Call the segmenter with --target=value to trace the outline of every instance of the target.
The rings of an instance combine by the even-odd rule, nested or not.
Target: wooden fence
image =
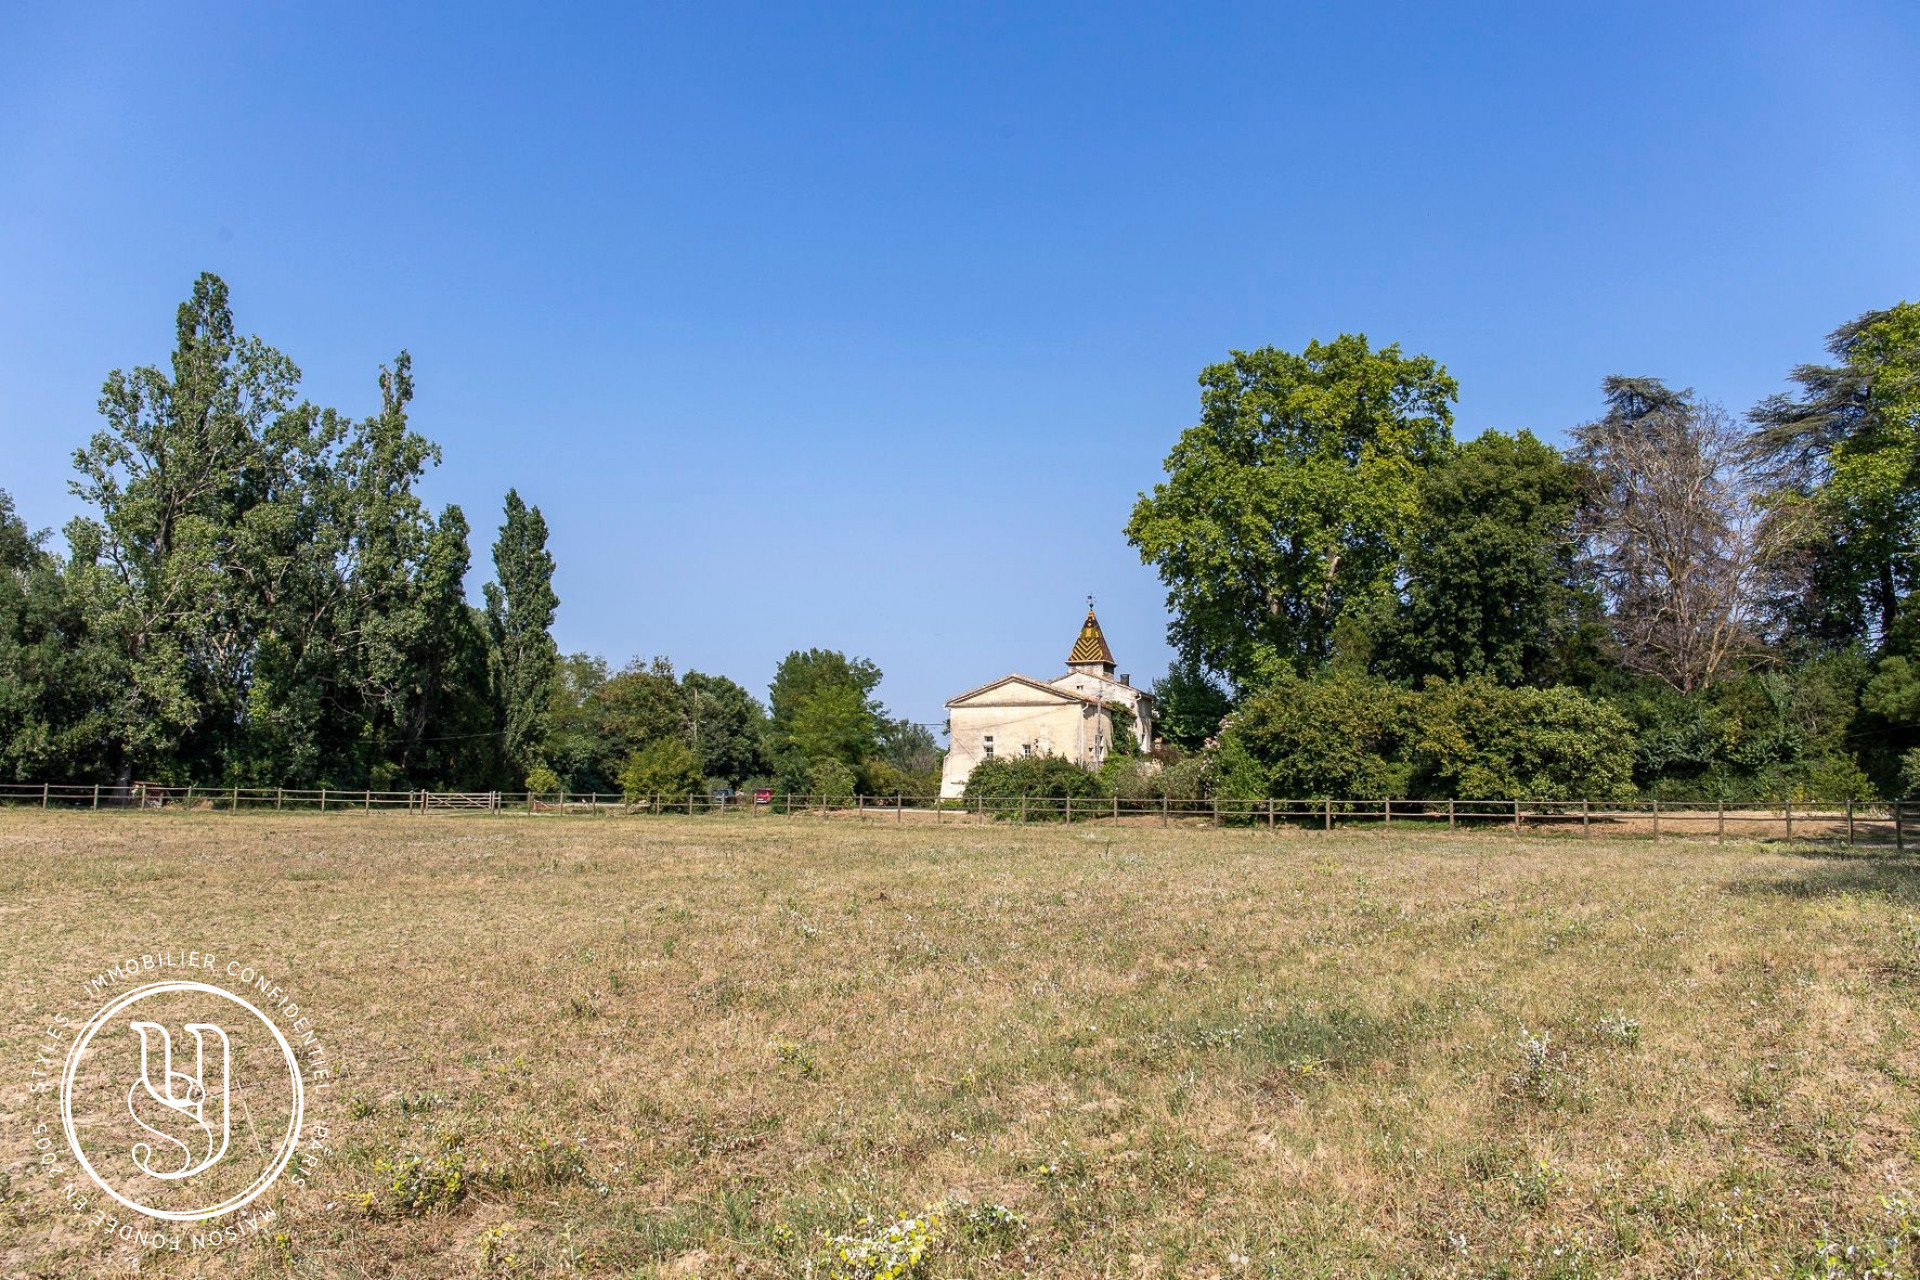
[[[1339,799],[1204,800],[1024,797],[939,800],[933,797],[775,794],[757,802],[750,794],[633,795],[505,792],[459,792],[169,786],[143,782],[124,789],[105,784],[0,784],[0,806],[162,812],[575,816],[786,817],[930,824],[979,822],[1104,822],[1134,826],[1202,825],[1297,831],[1377,829],[1504,831],[1589,837],[1600,836],[1778,838],[1906,847],[1902,802],[1740,802]]]

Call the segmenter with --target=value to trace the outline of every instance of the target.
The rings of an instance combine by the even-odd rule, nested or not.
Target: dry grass
[[[251,1275],[866,1275],[830,1258],[832,1237],[873,1237],[896,1215],[937,1211],[922,1232],[924,1276],[1749,1275],[1908,1273],[1920,1226],[1915,1148],[1920,862],[1745,844],[1141,829],[858,826],[791,820],[52,815],[0,813],[0,906],[8,977],[0,1019],[22,1047],[87,974],[124,953],[203,943],[286,975],[345,1069],[330,1108],[337,1151],[313,1188],[286,1198],[277,1232],[211,1258],[131,1259],[50,1217],[21,1140],[10,1142],[0,1271],[51,1276],[110,1270]],[[25,1048],[0,1101],[10,1130],[24,1107]]]

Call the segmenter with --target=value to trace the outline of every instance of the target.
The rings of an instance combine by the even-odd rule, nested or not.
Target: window
[[[994,756],[994,739],[992,735],[984,735],[982,740],[983,744],[983,758],[991,758]]]
[[[1033,754],[1033,745],[1030,741],[1022,745],[1022,756],[1030,758]]]

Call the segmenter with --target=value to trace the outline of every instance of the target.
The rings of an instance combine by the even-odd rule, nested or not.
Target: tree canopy
[[[1330,343],[1312,342],[1298,355],[1269,347],[1239,352],[1201,372],[1201,421],[1183,433],[1164,463],[1168,478],[1136,502],[1126,535],[1167,584],[1173,643],[1183,657],[1245,688],[1273,679],[1284,668],[1308,673],[1332,654],[1336,626],[1345,613],[1374,606],[1388,594],[1403,543],[1416,520],[1419,474],[1450,451],[1455,382],[1443,367],[1427,356],[1404,356],[1396,344],[1374,350],[1364,335],[1343,335]]]

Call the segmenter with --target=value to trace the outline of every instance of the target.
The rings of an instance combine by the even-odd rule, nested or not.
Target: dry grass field
[[[74,815],[0,811],[1,1022],[17,1052],[0,1089],[0,1273],[288,1276],[1706,1276],[1911,1274],[1920,1239],[1919,861],[1774,844],[1586,841],[1501,835],[898,826],[779,820]],[[342,1075],[321,1109],[334,1148],[308,1188],[282,1196],[271,1229],[211,1255],[150,1254],[88,1234],[32,1165],[25,1080],[44,1017],[81,997],[80,981],[124,955],[201,945],[275,973],[313,1014]]]

